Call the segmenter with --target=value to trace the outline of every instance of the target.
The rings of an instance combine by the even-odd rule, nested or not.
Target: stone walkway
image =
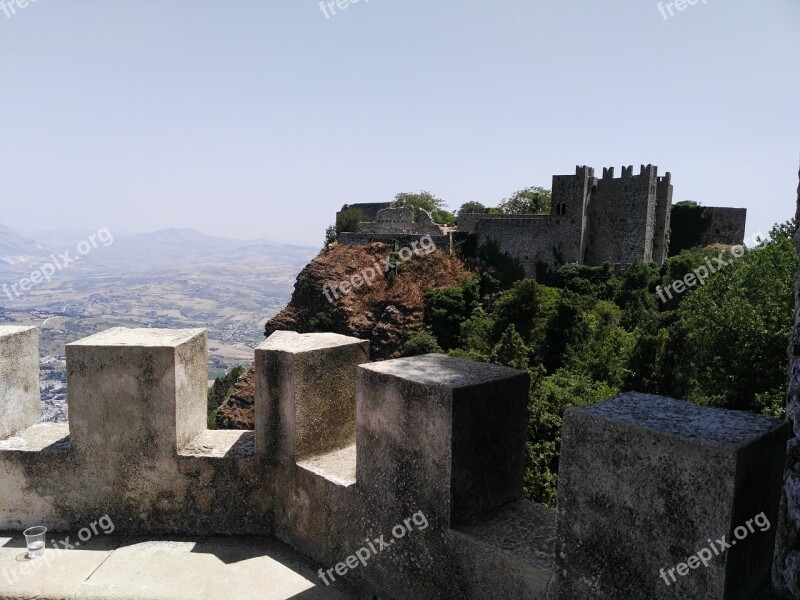
[[[318,567],[276,540],[252,538],[145,538],[100,535],[70,550],[54,550],[50,542],[65,540],[66,534],[50,534],[45,555],[36,561],[28,559],[23,536],[19,533],[0,533],[0,600],[36,599],[41,600],[85,599],[90,600],[256,600],[352,600],[357,597],[351,589],[337,586],[325,587],[317,577]],[[71,536],[69,545],[79,541]]]

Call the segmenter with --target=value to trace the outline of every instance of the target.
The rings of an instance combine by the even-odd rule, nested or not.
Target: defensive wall
[[[789,425],[783,421],[745,413],[711,409],[656,396],[626,394],[597,405],[567,411],[564,422],[557,512],[522,499],[529,379],[526,372],[434,354],[369,364],[369,342],[338,335],[276,332],[256,349],[255,431],[206,431],[207,338],[203,330],[113,329],[67,345],[69,424],[38,423],[38,333],[34,328],[0,326],[0,531],[41,524],[57,530],[74,530],[107,513],[122,533],[274,536],[318,563],[322,573],[347,572],[347,580],[383,600],[512,598],[574,600],[604,598],[750,598],[770,572]],[[683,564],[710,539],[724,536],[738,542],[703,565]],[[361,565],[353,556],[383,536],[388,548]],[[774,527],[761,530],[751,525],[761,513]],[[424,519],[426,527],[407,526],[412,514]]]

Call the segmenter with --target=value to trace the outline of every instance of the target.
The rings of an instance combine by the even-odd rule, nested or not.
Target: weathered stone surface
[[[558,598],[720,598],[725,584],[730,598],[748,597],[768,566],[773,530],[756,531],[700,572],[668,586],[658,576],[703,547],[709,537],[729,536],[761,512],[772,526],[775,520],[787,425],[763,417],[702,408],[669,399],[633,394],[567,414],[562,450],[558,564],[553,561],[554,512],[520,499],[527,418],[528,376],[521,371],[434,355],[367,364],[368,343],[334,334],[275,333],[256,353],[256,412],[260,423],[254,432],[197,430],[205,414],[205,334],[197,331],[116,331],[77,342],[69,351],[70,394],[78,394],[72,431],[64,425],[38,424],[0,440],[0,528],[19,530],[37,523],[61,530],[77,530],[108,513],[120,533],[273,535],[323,566],[325,575],[347,566],[345,578],[373,596],[398,600],[481,600],[492,597],[544,600],[554,563],[558,569]],[[125,563],[145,569],[154,556],[165,574],[185,559],[166,546],[116,559],[118,578],[106,570],[95,591],[108,597],[140,589]],[[217,554],[223,561],[237,557],[234,546]],[[159,594],[170,595],[173,589],[165,579]],[[367,560],[352,562],[372,544]],[[386,539],[387,549],[376,551],[377,539]],[[214,594],[230,587],[215,581]],[[315,597],[316,591],[304,590],[297,595]]]
[[[255,471],[252,433],[205,431],[207,372],[206,336],[204,331],[124,330],[116,329],[67,345],[67,360],[70,406],[70,425],[42,424],[31,427],[0,442],[0,529],[21,529],[37,523],[56,529],[78,528],[108,512],[122,532],[230,534],[265,534],[271,532],[270,470]]]
[[[378,211],[375,221],[359,223],[359,232],[366,234],[398,234],[421,235],[442,235],[444,230],[432,220],[430,213],[418,208],[408,206],[396,208],[386,208]]]
[[[72,448],[78,451],[102,455],[124,454],[128,458],[142,454],[172,454],[206,429],[205,415],[207,382],[207,338],[204,330],[175,331],[171,330],[115,328],[66,345],[69,413]]]
[[[787,399],[787,418],[792,428],[787,448],[787,461],[784,487],[782,495],[780,520],[773,573],[773,586],[788,597],[800,598],[800,271],[795,276],[795,304],[796,308],[793,334],[789,346],[789,381]],[[800,183],[798,190],[796,220],[800,225]],[[800,253],[800,229],[793,238]]]
[[[258,447],[258,452],[272,462],[283,460],[292,464],[297,460],[323,454],[355,444],[356,397],[354,384],[357,366],[369,360],[369,343],[337,334],[302,334],[286,331],[277,331],[256,349],[256,388],[264,391],[263,402],[256,401],[255,429],[265,433],[261,437],[265,445]]]
[[[354,482],[347,477],[347,473],[354,471],[355,453],[338,453],[356,444],[356,392],[354,383],[358,365],[369,361],[369,343],[339,334],[301,334],[278,330],[256,349],[256,391],[255,414],[258,458],[276,466],[275,513],[275,533],[281,539],[321,562],[332,561],[337,544],[330,545],[329,538],[333,516],[330,499],[338,487],[346,487]],[[323,465],[332,464],[340,471],[328,477]],[[332,454],[342,458],[325,460],[324,455]]]
[[[38,422],[41,414],[41,403],[39,389],[39,342],[38,331],[32,327],[23,327],[1,326],[0,331],[0,439],[22,431]]]
[[[445,523],[458,524],[480,516],[504,504],[521,498],[527,413],[527,393],[530,383],[527,374],[503,367],[465,361],[440,355],[428,355],[409,359],[399,359],[366,365],[359,371],[359,453],[373,458],[358,464],[358,480],[373,485],[388,479],[397,482],[397,489],[407,497],[397,498],[393,509],[403,508],[403,502],[414,501],[431,516],[436,512]]]
[[[788,427],[781,421],[753,414],[705,408],[672,399],[632,393],[587,408],[571,409],[565,414],[559,476],[559,497],[554,598],[566,600],[635,598],[643,600],[675,598],[750,599],[767,577],[772,555]],[[737,541],[729,551],[713,556],[709,563],[672,580],[667,572],[723,536]],[[762,532],[764,521],[742,540],[733,534],[762,513],[770,526]]]

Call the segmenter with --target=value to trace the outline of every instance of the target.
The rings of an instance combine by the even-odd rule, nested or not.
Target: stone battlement
[[[774,531],[754,534],[706,570],[665,585],[658,571],[682,562],[709,536],[732,535],[738,525],[761,512],[776,524],[787,432],[786,423],[764,417],[704,408],[664,398],[629,394],[596,406],[570,410],[565,417],[557,528],[555,511],[522,500],[529,376],[521,371],[434,354],[369,364],[369,342],[334,334],[275,333],[256,349],[255,431],[206,431],[207,338],[204,330],[113,329],[67,345],[69,424],[38,424],[38,335],[34,328],[0,327],[0,530],[17,530],[39,523],[58,530],[76,530],[104,513],[110,515],[120,533],[275,536],[319,564],[326,578],[341,578],[384,599],[482,599],[493,596],[526,599],[722,597],[723,589],[755,590],[769,569]],[[377,551],[364,563],[349,561],[383,536],[391,550]]]

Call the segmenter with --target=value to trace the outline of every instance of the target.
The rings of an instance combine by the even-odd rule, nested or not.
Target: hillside
[[[0,262],[12,265],[27,264],[41,259],[50,255],[52,250],[45,245],[25,237],[10,229],[0,223]]]
[[[379,275],[370,287],[365,285],[338,299],[330,303],[322,291],[324,286],[334,286],[391,255],[393,248],[386,244],[375,243],[368,246],[346,246],[334,244],[329,251],[320,253],[299,274],[290,303],[276,316],[266,323],[266,336],[277,330],[292,330],[304,333],[324,330],[369,340],[371,344],[371,359],[376,360],[394,357],[398,355],[404,339],[408,333],[421,328],[424,314],[424,296],[426,291],[441,288],[460,287],[468,277],[468,271],[460,259],[438,249],[429,255],[416,256],[405,262],[399,262],[396,277],[392,278]]]

